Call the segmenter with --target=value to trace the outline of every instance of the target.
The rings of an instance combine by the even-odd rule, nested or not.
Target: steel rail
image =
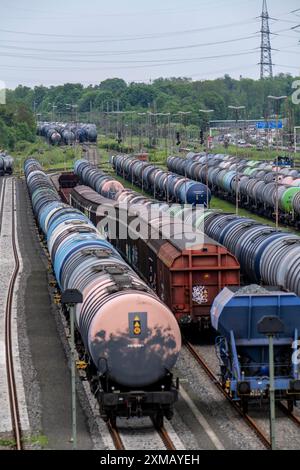
[[[185,346],[190,353],[208,376],[214,384],[221,392],[226,399],[228,400],[238,413],[242,416],[244,420],[248,425],[255,433],[263,444],[267,449],[271,449],[271,442],[268,436],[262,431],[253,418],[249,416],[249,414],[244,413],[240,406],[234,401],[232,399],[222,386],[222,385],[218,379],[191,343],[185,340],[184,342]]]
[[[12,308],[15,285],[19,270],[20,264],[16,243],[15,202],[15,196],[14,192],[15,188],[15,182],[13,178],[12,183],[12,243],[15,265],[14,270],[11,277],[7,296],[5,322],[5,345],[6,357],[7,373],[9,397],[11,413],[12,428],[13,430],[15,441],[15,446],[17,450],[22,450],[22,436],[19,410],[15,375],[14,370],[13,351],[12,346],[13,342],[12,335]]]

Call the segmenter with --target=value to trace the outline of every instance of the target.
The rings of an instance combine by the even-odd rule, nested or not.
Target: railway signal
[[[204,145],[204,141],[205,143],[204,138],[204,132],[202,128],[200,131],[200,144],[203,145]]]

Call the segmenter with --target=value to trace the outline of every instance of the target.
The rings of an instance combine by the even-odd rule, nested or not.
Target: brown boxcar
[[[60,196],[63,201],[67,204],[69,204],[70,198],[70,193],[72,189],[73,188],[78,185],[79,180],[78,179],[77,175],[74,174],[74,172],[63,172],[65,173],[51,175],[51,180]]]
[[[160,236],[155,239],[151,238],[146,239],[139,237],[135,239],[128,236],[125,240],[117,236],[108,239],[119,251],[125,259],[152,288],[174,313],[180,324],[199,323],[200,328],[206,328],[210,323],[210,309],[215,297],[226,286],[238,286],[240,281],[240,267],[235,257],[224,247],[213,240],[205,236],[203,244],[187,247],[184,240],[164,239]],[[118,217],[118,203],[104,198],[87,186],[78,186],[71,191],[70,200],[71,204],[86,214],[96,226],[104,218],[108,208],[114,208],[116,212],[116,223],[119,231],[122,217]],[[135,215],[129,215],[129,223],[134,219]],[[176,219],[172,222],[176,225]]]

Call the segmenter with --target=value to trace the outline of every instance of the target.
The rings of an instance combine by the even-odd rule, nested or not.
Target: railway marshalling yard
[[[0,361],[1,365],[0,384],[1,409],[0,430],[0,449],[72,449],[71,381],[70,376],[70,330],[64,314],[46,246],[33,214],[30,198],[24,177],[9,176],[0,179],[1,265],[1,291],[0,318],[1,324]],[[191,343],[187,341],[183,346],[173,374],[180,379],[179,399],[175,406],[174,418],[170,421],[165,420],[163,429],[157,429],[149,418],[118,418],[115,428],[107,424],[101,419],[97,402],[91,392],[84,370],[76,369],[76,380],[78,449],[179,450],[266,449],[270,447],[268,408],[265,404],[257,404],[245,415],[226,397],[218,384],[219,366],[211,339],[200,335],[200,339]],[[277,412],[277,432],[278,446],[283,449],[297,449],[300,444],[300,413],[296,407],[292,420],[282,409]],[[12,363],[12,372],[8,372],[8,362]]]

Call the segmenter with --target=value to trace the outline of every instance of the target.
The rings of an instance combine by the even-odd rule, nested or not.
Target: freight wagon
[[[258,331],[258,323],[267,315],[281,320],[284,331],[276,335],[274,339],[274,362],[275,396],[276,400],[287,400],[289,409],[292,411],[295,401],[300,399],[300,381],[298,359],[298,342],[300,330],[300,298],[293,293],[283,292],[275,288],[262,288],[258,286],[250,286],[239,289],[226,288],[217,296],[211,310],[211,322],[214,329],[221,335],[216,340],[217,352],[220,364],[222,382],[224,387],[234,400],[241,402],[243,409],[247,413],[249,403],[255,401],[268,398],[270,385],[269,354],[269,339]]]
[[[239,205],[259,215],[274,219],[276,208],[276,199],[278,195],[279,215],[280,222],[300,228],[300,173],[295,168],[284,168],[274,166],[269,162],[252,161],[222,154],[197,154],[189,153],[186,158],[174,157],[168,157],[167,164],[169,170],[197,181],[207,182],[214,194],[235,204],[237,192],[239,199]]]
[[[147,234],[156,232],[155,236],[144,238],[139,235],[122,239],[117,236],[108,239],[115,246],[126,260],[153,289],[173,312],[180,324],[185,325],[196,322],[200,328],[207,328],[210,323],[210,309],[214,299],[223,287],[228,285],[238,286],[240,279],[239,264],[234,256],[230,254],[226,248],[199,232],[201,244],[188,244],[189,235],[197,233],[189,224],[185,224],[181,239],[171,235],[176,232],[179,223],[179,230],[183,230],[182,224],[175,218],[169,218],[168,222],[171,236],[164,237],[164,229],[163,218],[161,223],[157,223],[157,219],[149,223]],[[137,217],[136,212],[138,206],[134,205],[144,199],[143,210],[151,206],[151,201],[140,195],[126,191],[120,194],[120,199],[128,201],[131,197],[132,209],[129,208],[125,218],[120,216],[117,202],[104,198],[86,186],[78,186],[70,192],[70,201],[72,205],[82,211],[96,226],[105,216],[105,212],[113,207],[116,214],[117,233],[126,228],[125,225],[134,222]]]
[[[61,202],[58,194],[53,185],[36,160],[30,159],[25,162],[25,174],[34,212],[40,228],[46,239],[49,254],[58,286],[61,293],[69,289],[78,289],[82,294],[84,302],[76,305],[75,315],[77,347],[80,359],[86,365],[86,373],[93,393],[98,401],[102,418],[114,425],[117,417],[150,416],[157,426],[162,426],[164,417],[171,419],[173,412],[173,406],[178,397],[178,387],[173,382],[173,376],[171,371],[175,364],[181,347],[181,337],[178,325],[172,313],[154,293],[125,262],[114,248],[83,213]]]
[[[0,176],[10,175],[13,173],[13,169],[14,159],[10,156],[5,153],[0,153]]]
[[[89,142],[94,144],[97,140],[97,129],[95,124],[65,123],[57,123],[59,122],[51,123],[46,122],[44,123],[39,123],[37,127],[37,135],[44,137],[50,145],[61,145],[59,144],[72,145],[74,142],[83,143]]]
[[[182,204],[201,205],[207,206],[211,198],[211,193],[208,187],[204,184],[198,181],[191,181],[184,177],[180,177],[174,173],[164,171],[156,166],[133,157],[124,155],[120,155],[111,157],[111,162],[117,174],[140,187],[151,194],[154,198]]]

